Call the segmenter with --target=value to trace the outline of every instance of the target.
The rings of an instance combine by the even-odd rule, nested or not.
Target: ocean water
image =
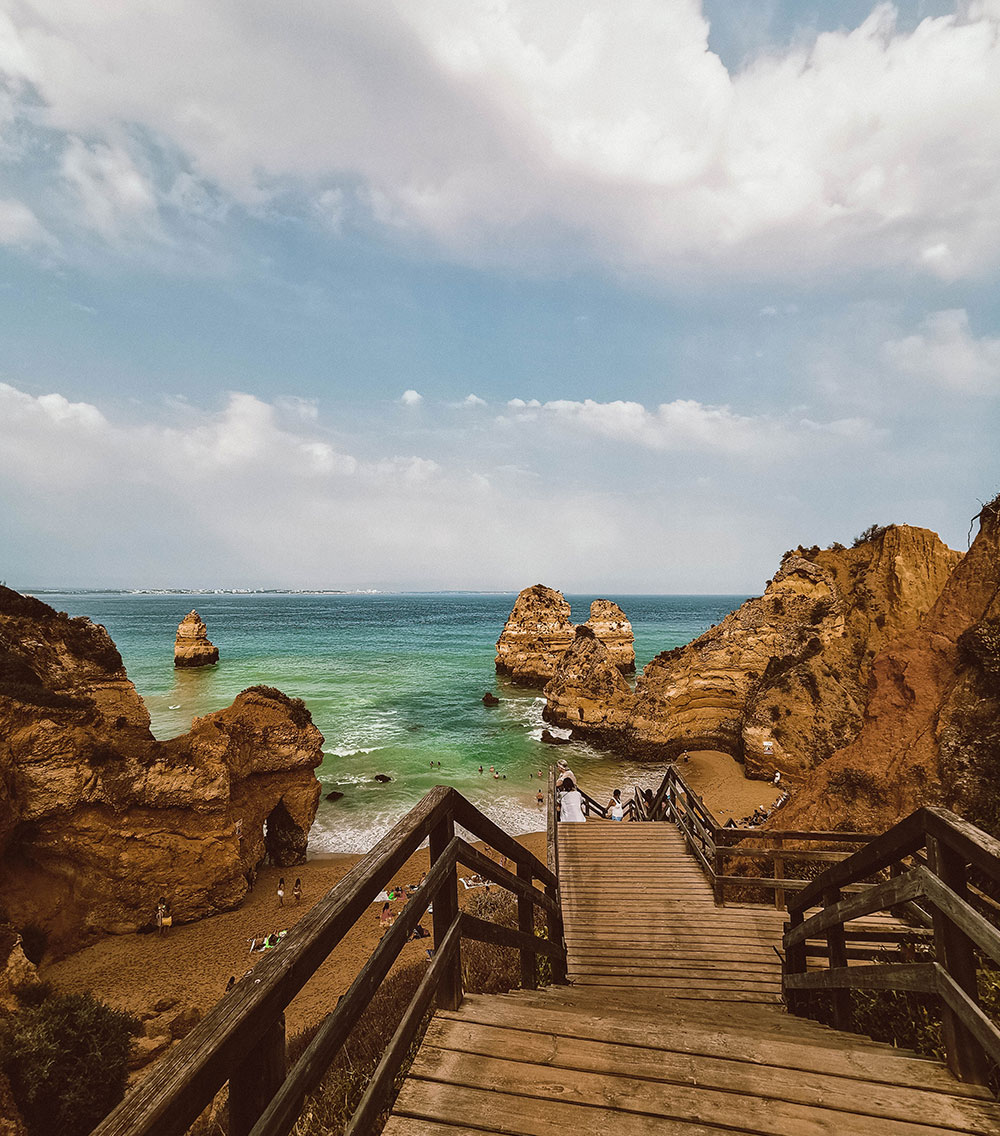
[[[151,714],[153,733],[162,740],[187,731],[193,718],[224,708],[245,687],[265,683],[305,701],[325,739],[323,765],[316,771],[325,789],[309,844],[312,853],[365,851],[435,784],[452,784],[507,830],[518,833],[544,829],[544,817],[534,798],[554,758],[567,758],[585,790],[597,796],[617,787],[658,782],[662,767],[614,761],[584,742],[556,748],[541,743],[543,698],[496,677],[493,648],[517,595],[513,594],[136,594],[84,592],[37,595],[61,611],[86,616],[106,626]],[[688,642],[744,602],[744,596],[615,596],[634,626],[638,670],[656,653]],[[193,607],[197,609],[222,657],[215,667],[177,671],[173,666],[173,643],[178,623]],[[586,619],[593,596],[568,596],[576,620]],[[499,695],[500,706],[485,709],[480,700],[487,689]],[[345,794],[339,802],[326,801],[325,793],[335,790]],[[372,780],[380,772],[393,778],[385,785]]]

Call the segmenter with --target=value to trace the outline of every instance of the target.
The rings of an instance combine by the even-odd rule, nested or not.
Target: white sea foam
[[[405,814],[405,808],[394,810],[365,810],[364,814],[321,809],[310,832],[309,851],[314,854],[331,853],[367,853]],[[545,830],[545,812],[536,805],[505,796],[477,803],[482,812],[497,825],[512,835]]]
[[[323,752],[329,755],[344,758],[374,753],[386,748],[385,746],[355,747],[342,746],[336,747],[324,748]]]

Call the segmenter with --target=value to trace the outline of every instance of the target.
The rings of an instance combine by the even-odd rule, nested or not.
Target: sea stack
[[[196,610],[192,610],[179,624],[175,642],[174,659],[174,667],[197,667],[215,664],[219,661],[219,649],[208,640],[206,625]]]
[[[578,627],[571,622],[571,609],[562,592],[537,584],[520,592],[496,646],[495,666],[498,674],[507,675],[517,684],[542,688],[557,673],[560,663],[574,639]],[[617,669],[623,673],[633,673],[635,669],[634,636],[630,622],[620,607],[610,600],[598,599],[591,603],[590,617],[585,625],[604,646]]]
[[[496,645],[495,667],[498,674],[508,675],[517,684],[542,687],[554,675],[556,666],[573,639],[576,629],[570,619],[571,609],[561,592],[537,583],[520,592]]]
[[[635,672],[634,633],[630,622],[621,607],[612,601],[605,599],[596,599],[591,604],[589,617],[586,624],[606,648],[614,664],[621,673],[631,674]]]

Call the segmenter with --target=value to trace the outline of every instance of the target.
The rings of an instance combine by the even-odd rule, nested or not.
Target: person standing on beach
[[[293,896],[295,905],[301,904],[302,892],[301,882],[300,878],[296,878],[293,890]]]
[[[282,876],[279,880],[277,891],[277,895],[279,907],[283,907],[283,903],[285,883],[284,879]]]
[[[158,934],[162,936],[165,928],[172,926],[172,917],[170,913],[169,905],[164,897],[161,896],[157,905],[156,912],[156,923],[158,930]]]

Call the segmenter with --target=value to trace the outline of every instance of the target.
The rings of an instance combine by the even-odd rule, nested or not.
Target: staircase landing
[[[984,1089],[960,1083],[938,1062],[786,1014],[780,1000],[779,946],[783,914],[760,907],[714,906],[711,890],[673,825],[594,822],[559,827],[561,885],[571,985],[498,996],[467,995],[459,1011],[436,1013],[385,1129],[386,1136],[456,1136],[460,1133],[501,1133],[511,1136],[606,1134],[610,1136],[694,1136],[732,1132],[786,1136],[917,1136],[1000,1132],[1000,1109]]]

